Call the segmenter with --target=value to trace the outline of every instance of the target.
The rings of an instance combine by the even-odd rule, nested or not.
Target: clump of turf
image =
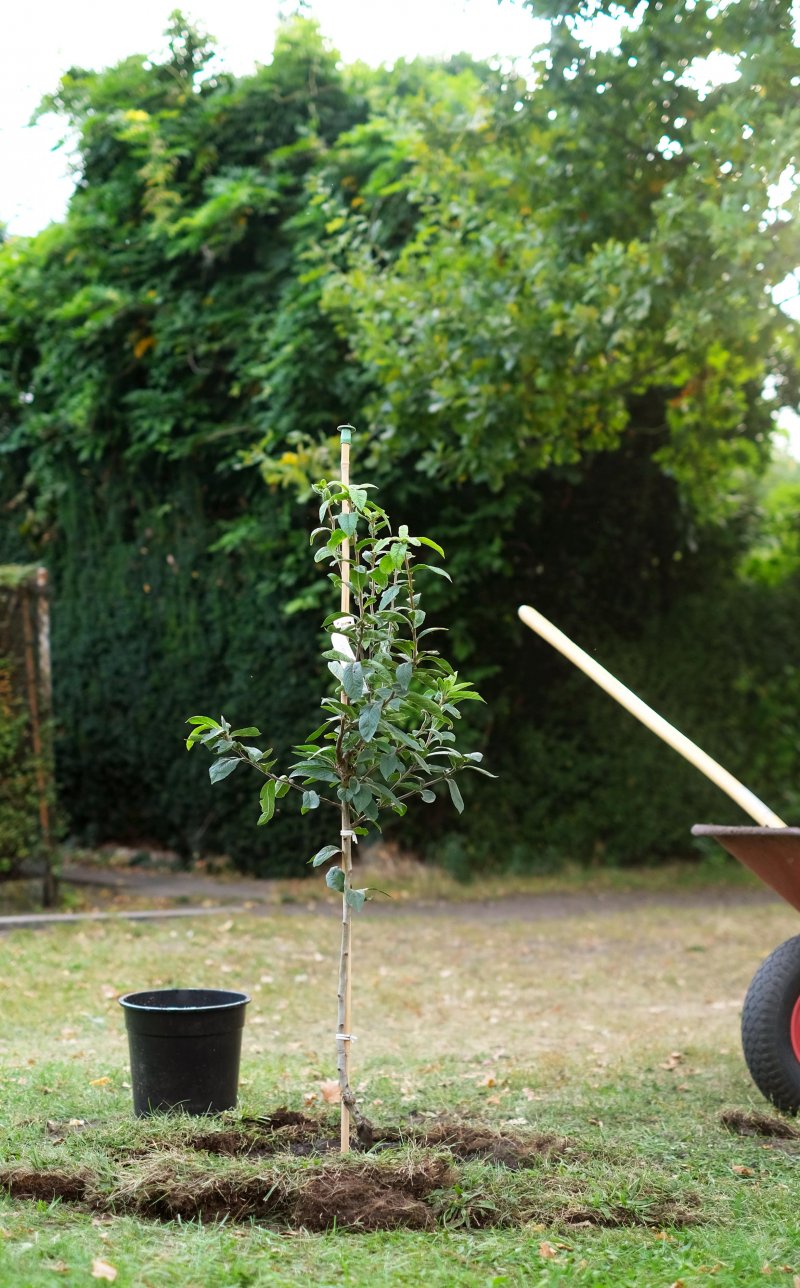
[[[755,1136],[788,1140],[796,1139],[800,1140],[800,1130],[784,1119],[760,1112],[729,1109],[723,1111],[720,1117],[721,1124],[736,1134],[743,1136]]]

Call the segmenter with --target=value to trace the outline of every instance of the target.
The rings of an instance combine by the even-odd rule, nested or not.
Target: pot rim
[[[184,1014],[188,1012],[218,1011],[249,1004],[251,1000],[250,995],[237,990],[190,988],[171,988],[163,989],[138,990],[124,994],[117,999],[120,1005],[130,1011],[163,1013],[172,1012]],[[147,1002],[139,999],[156,999],[167,995],[192,994],[217,994],[226,1000],[200,1004],[184,1004],[166,1005],[154,1000]]]

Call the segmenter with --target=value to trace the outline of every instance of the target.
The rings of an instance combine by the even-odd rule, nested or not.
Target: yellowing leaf
[[[137,340],[133,347],[134,357],[138,359],[142,358],[150,349],[154,348],[156,343],[155,339],[152,335],[148,335]]]
[[[324,1101],[331,1104],[339,1103],[341,1099],[341,1091],[338,1080],[326,1080],[319,1084],[321,1093]]]
[[[101,1077],[90,1081],[91,1086],[99,1087],[103,1086],[110,1085],[111,1081],[111,1078],[107,1076],[103,1076]]]
[[[106,1280],[113,1282],[117,1277],[118,1271],[113,1265],[106,1261],[98,1258],[93,1261],[91,1273],[93,1278]]]

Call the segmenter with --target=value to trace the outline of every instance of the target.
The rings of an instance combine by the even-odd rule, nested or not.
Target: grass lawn
[[[531,922],[484,917],[479,903],[464,902],[447,913],[393,916],[369,907],[357,922],[355,936],[355,1081],[364,1111],[375,1121],[419,1130],[442,1114],[486,1123],[507,1134],[553,1133],[562,1143],[517,1171],[483,1159],[447,1159],[448,1178],[428,1197],[436,1228],[351,1234],[335,1227],[319,1234],[251,1220],[210,1223],[151,1220],[125,1196],[152,1194],[153,1178],[171,1176],[190,1193],[281,1173],[274,1159],[225,1157],[193,1148],[192,1137],[280,1107],[327,1112],[323,1084],[334,1076],[336,920],[303,909],[155,924],[87,923],[0,938],[0,1065],[5,1113],[0,1138],[0,1168],[49,1170],[89,1177],[98,1205],[0,1197],[0,1285],[18,1288],[111,1281],[123,1286],[231,1288],[235,1285],[672,1285],[800,1283],[799,1142],[737,1136],[720,1123],[723,1109],[767,1110],[744,1069],[737,1036],[742,996],[760,959],[798,929],[796,915],[785,904],[721,905],[710,895],[703,907],[650,904]],[[240,987],[252,995],[244,1041],[240,1110],[211,1124],[186,1119],[132,1120],[120,992],[163,986]],[[313,1157],[286,1160],[280,1183],[301,1184],[328,1164]],[[376,1167],[413,1167],[420,1150],[408,1144],[378,1155]]]

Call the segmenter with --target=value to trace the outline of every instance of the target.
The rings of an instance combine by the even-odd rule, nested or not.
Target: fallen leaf
[[[105,984],[101,986],[101,993],[103,997],[109,1000],[115,1000],[120,996],[120,992],[113,986],[109,984]]]
[[[489,1073],[482,1079],[481,1079],[477,1085],[487,1087],[494,1087],[496,1084],[496,1078],[494,1073]]]
[[[96,1079],[91,1080],[89,1085],[98,1087],[103,1086],[109,1085],[111,1082],[111,1078],[107,1076],[104,1076]]]
[[[544,1241],[539,1244],[539,1255],[544,1259],[552,1259],[558,1256],[557,1251],[550,1243]]]
[[[69,1273],[70,1269],[69,1265],[62,1260],[59,1260],[54,1262],[46,1263],[44,1268],[52,1272],[60,1274]]]
[[[660,1065],[661,1068],[667,1070],[674,1070],[684,1059],[683,1052],[675,1051],[671,1053],[666,1061]]]
[[[318,1098],[316,1092],[309,1092],[304,1094],[304,1105],[309,1106],[316,1102]]]
[[[93,1261],[92,1266],[92,1278],[101,1279],[113,1282],[117,1277],[117,1269],[107,1261],[98,1258]]]
[[[499,1105],[501,1102],[501,1097],[498,1095],[495,1095],[488,1097],[486,1103],[492,1105]]]
[[[327,1080],[320,1082],[319,1086],[322,1096],[325,1102],[331,1104],[340,1103],[341,1099],[341,1090],[337,1080]]]
[[[731,1170],[737,1175],[745,1177],[751,1177],[755,1175],[755,1170],[747,1166],[739,1164],[733,1164]]]

